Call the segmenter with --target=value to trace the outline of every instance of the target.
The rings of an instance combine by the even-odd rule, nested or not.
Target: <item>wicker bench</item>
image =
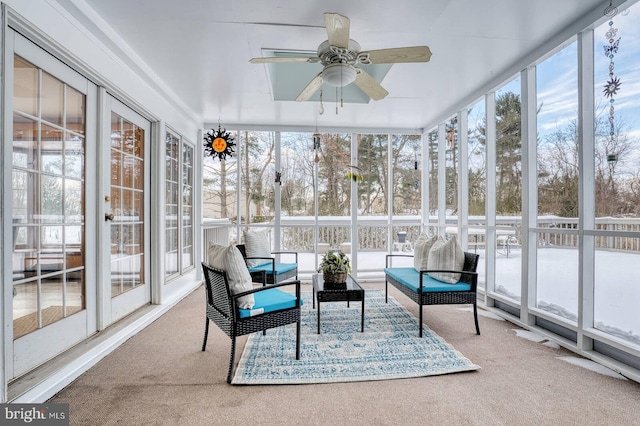
[[[388,254],[386,259],[385,278],[385,301],[387,300],[388,290],[388,284],[390,283],[419,305],[419,334],[422,338],[423,330],[423,305],[450,304],[472,304],[477,335],[480,335],[477,313],[477,268],[479,255],[465,252],[465,261],[462,271],[438,270],[424,270],[418,271],[413,267],[391,267],[392,257],[412,257],[411,255],[395,254]],[[451,284],[436,280],[430,276],[428,272],[451,272],[462,273],[458,283]]]

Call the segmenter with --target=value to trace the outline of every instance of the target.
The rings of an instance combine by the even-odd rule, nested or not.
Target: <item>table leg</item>
[[[317,318],[317,334],[320,334],[320,301],[318,301]]]
[[[364,332],[364,316],[365,304],[365,300],[364,293],[362,297],[361,322],[361,332]]]
[[[315,309],[315,302],[316,296],[315,287],[313,287],[312,293],[313,291],[312,298],[312,308]]]

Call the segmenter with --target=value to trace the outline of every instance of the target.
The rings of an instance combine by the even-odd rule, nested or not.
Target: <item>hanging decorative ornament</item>
[[[232,157],[235,145],[235,138],[225,129],[221,129],[220,122],[217,130],[211,129],[205,134],[204,141],[205,153],[210,156],[215,158],[217,156],[220,161],[225,160],[227,156]]]
[[[608,44],[603,46],[605,55],[610,60],[609,65],[609,79],[604,86],[603,92],[605,97],[609,98],[609,117],[610,129],[609,136],[612,142],[615,135],[615,128],[614,119],[615,109],[614,105],[615,101],[615,97],[620,89],[621,85],[620,78],[615,76],[614,69],[615,65],[614,58],[618,51],[621,37],[615,38],[619,30],[613,27],[614,23],[613,18],[617,13],[617,8],[612,5],[612,0],[610,0],[609,5],[604,11],[604,15],[610,18],[608,23],[609,29],[605,34]]]
[[[316,127],[316,132],[312,135],[313,145],[314,155],[315,153],[314,162],[318,164],[320,160],[319,155],[321,137],[320,132],[319,134]]]
[[[346,179],[349,179],[357,183],[362,182],[363,182],[363,176],[360,172],[360,168],[356,166],[352,165],[349,165],[348,168],[349,168],[345,176]]]

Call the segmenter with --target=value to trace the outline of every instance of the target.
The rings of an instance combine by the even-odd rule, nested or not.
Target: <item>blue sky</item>
[[[636,145],[630,154],[627,164],[627,171],[634,173],[637,169],[635,158],[640,158],[640,1],[626,10],[621,10],[613,19],[613,27],[618,29],[615,39],[620,38],[619,49],[614,58],[614,75],[622,80],[620,89],[615,97],[615,119],[625,121],[625,132]],[[576,119],[578,107],[577,43],[575,41],[539,64],[536,71],[537,79],[537,104],[542,107],[538,115],[538,133],[540,137],[559,129],[564,129],[571,121]],[[603,94],[604,85],[609,79],[609,61],[604,52],[604,46],[610,44],[604,34],[610,29],[609,23],[610,19],[606,19],[594,30],[595,86],[595,103],[598,111],[608,117],[609,100]],[[473,106],[469,122],[472,129],[474,123],[484,118],[483,99]],[[496,91],[497,96],[506,92],[521,93],[519,77],[506,84]]]
[[[564,126],[577,115],[578,102],[577,95],[577,43],[574,42],[537,66],[538,105],[543,101],[543,106],[538,116],[538,130],[541,135]],[[614,28],[618,29],[615,39],[620,38],[619,50],[614,59],[614,74],[621,79],[621,86],[614,103],[616,119],[621,118],[627,124],[626,133],[633,139],[640,139],[640,30],[640,4],[637,3],[628,9],[619,11],[612,19]],[[595,95],[596,107],[601,111],[608,108],[609,103],[602,90],[608,78],[610,60],[604,54],[604,46],[610,44],[604,34],[611,28],[607,19],[594,31],[595,82]]]

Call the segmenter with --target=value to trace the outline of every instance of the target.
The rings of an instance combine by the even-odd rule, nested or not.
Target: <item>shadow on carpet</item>
[[[360,332],[361,302],[353,302],[348,309],[346,302],[323,303],[321,313],[321,335],[317,334],[317,311],[312,308],[311,292],[303,292],[300,361],[295,359],[295,324],[268,330],[266,334],[254,333],[248,339],[232,381],[234,385],[285,384],[306,384],[382,380],[430,376],[476,370],[481,368],[474,364],[425,325],[422,338],[418,338],[418,320],[392,297],[385,303],[383,291],[367,290],[365,304],[365,333]]]

